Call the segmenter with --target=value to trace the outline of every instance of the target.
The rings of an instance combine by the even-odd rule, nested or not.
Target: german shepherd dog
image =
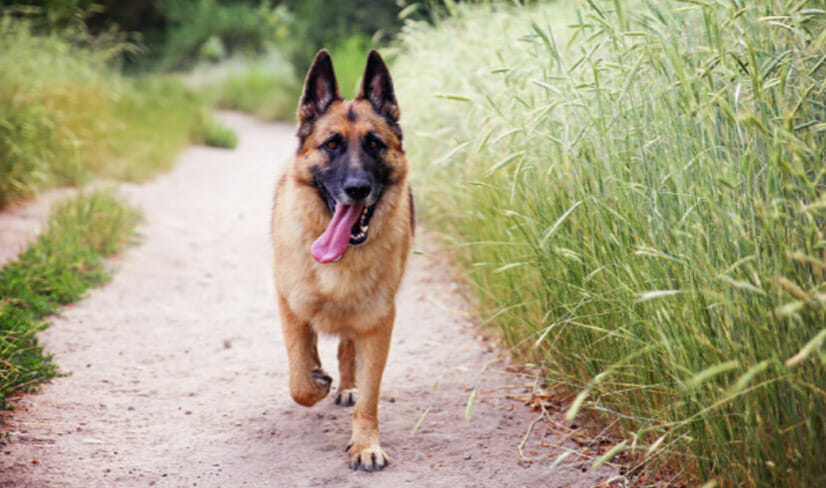
[[[415,210],[408,180],[408,164],[402,145],[398,106],[388,68],[376,50],[369,51],[360,92],[353,101],[344,100],[339,93],[331,58],[327,50],[320,50],[309,70],[298,110],[298,149],[294,160],[277,184],[272,221],[275,281],[282,328],[289,361],[289,385],[292,398],[300,405],[311,406],[329,394],[332,380],[322,369],[316,346],[318,332],[338,335],[339,385],[334,403],[347,406],[355,404],[352,420],[352,435],[347,448],[350,468],[377,471],[388,465],[388,457],[379,444],[378,407],[380,384],[389,349],[395,314],[395,295],[402,278],[415,227]]]

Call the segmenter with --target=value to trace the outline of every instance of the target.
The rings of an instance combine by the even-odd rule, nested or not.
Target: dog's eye
[[[382,142],[376,137],[372,135],[368,135],[364,143],[366,148],[371,151],[376,151],[382,148]]]
[[[340,150],[342,146],[343,141],[341,135],[337,134],[334,134],[326,140],[319,148],[323,148],[329,151],[336,152]]]

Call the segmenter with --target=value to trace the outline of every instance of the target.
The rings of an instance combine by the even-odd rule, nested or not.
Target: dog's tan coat
[[[292,398],[301,405],[310,406],[326,396],[330,385],[320,372],[320,362],[316,349],[316,331],[341,336],[339,348],[340,392],[359,386],[353,417],[353,431],[349,449],[351,466],[381,469],[387,463],[387,456],[380,447],[377,412],[381,378],[387,357],[395,315],[395,296],[403,275],[413,236],[413,212],[408,180],[408,166],[400,137],[376,111],[369,100],[358,98],[353,101],[336,99],[313,124],[312,130],[304,139],[293,162],[277,184],[272,223],[272,237],[274,249],[274,272],[280,314],[290,365],[290,389]],[[349,246],[340,262],[320,264],[310,254],[312,242],[323,233],[331,218],[331,213],[313,185],[312,166],[324,163],[324,152],[318,149],[331,134],[338,133],[350,144],[355,144],[368,131],[376,131],[387,145],[384,160],[393,170],[371,220],[368,240],[360,246]]]

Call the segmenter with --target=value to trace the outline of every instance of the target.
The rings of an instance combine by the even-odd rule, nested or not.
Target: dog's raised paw
[[[312,371],[312,377],[316,384],[325,390],[325,395],[328,394],[332,384],[333,379],[320,368],[314,368]]]
[[[335,404],[343,406],[352,406],[356,403],[357,391],[356,387],[351,389],[344,389],[339,391],[335,398]]]
[[[355,471],[360,468],[365,471],[370,472],[382,470],[389,465],[389,458],[382,448],[377,444],[360,448],[355,448],[351,442],[346,448],[349,453],[350,458],[349,465],[350,469]]]
[[[290,394],[294,401],[300,405],[308,407],[313,405],[328,395],[331,388],[332,378],[319,368],[314,368],[309,377],[302,375],[295,375],[290,377]]]

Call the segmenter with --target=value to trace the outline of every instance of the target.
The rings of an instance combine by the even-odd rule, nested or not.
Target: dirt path
[[[281,164],[288,159],[294,147],[293,127],[262,124],[228,113],[222,117],[241,134],[240,148],[233,152],[196,147],[186,151],[174,171],[146,185],[123,185],[122,194],[145,211],[147,223],[140,228],[141,242],[112,262],[118,270],[112,282],[50,320],[53,326],[40,337],[63,370],[73,374],[47,383],[39,394],[22,396],[12,422],[11,442],[0,448],[0,487],[94,487],[381,486],[509,486],[590,487],[614,473],[608,468],[583,473],[578,465],[543,477],[556,455],[576,445],[538,424],[523,452],[537,461],[521,464],[517,446],[537,414],[505,395],[522,394],[529,379],[505,372],[492,351],[474,335],[467,308],[426,236],[419,236],[398,301],[399,312],[380,402],[381,440],[393,463],[381,473],[350,472],[343,449],[349,437],[351,409],[334,405],[331,396],[309,410],[292,403],[287,390],[287,367],[270,280],[269,217],[272,189]],[[327,370],[335,372],[335,339],[322,337],[320,351]],[[480,393],[468,422],[465,413],[469,392],[478,381]],[[426,416],[414,435],[413,429],[426,411]],[[555,449],[538,447],[563,443]]]

